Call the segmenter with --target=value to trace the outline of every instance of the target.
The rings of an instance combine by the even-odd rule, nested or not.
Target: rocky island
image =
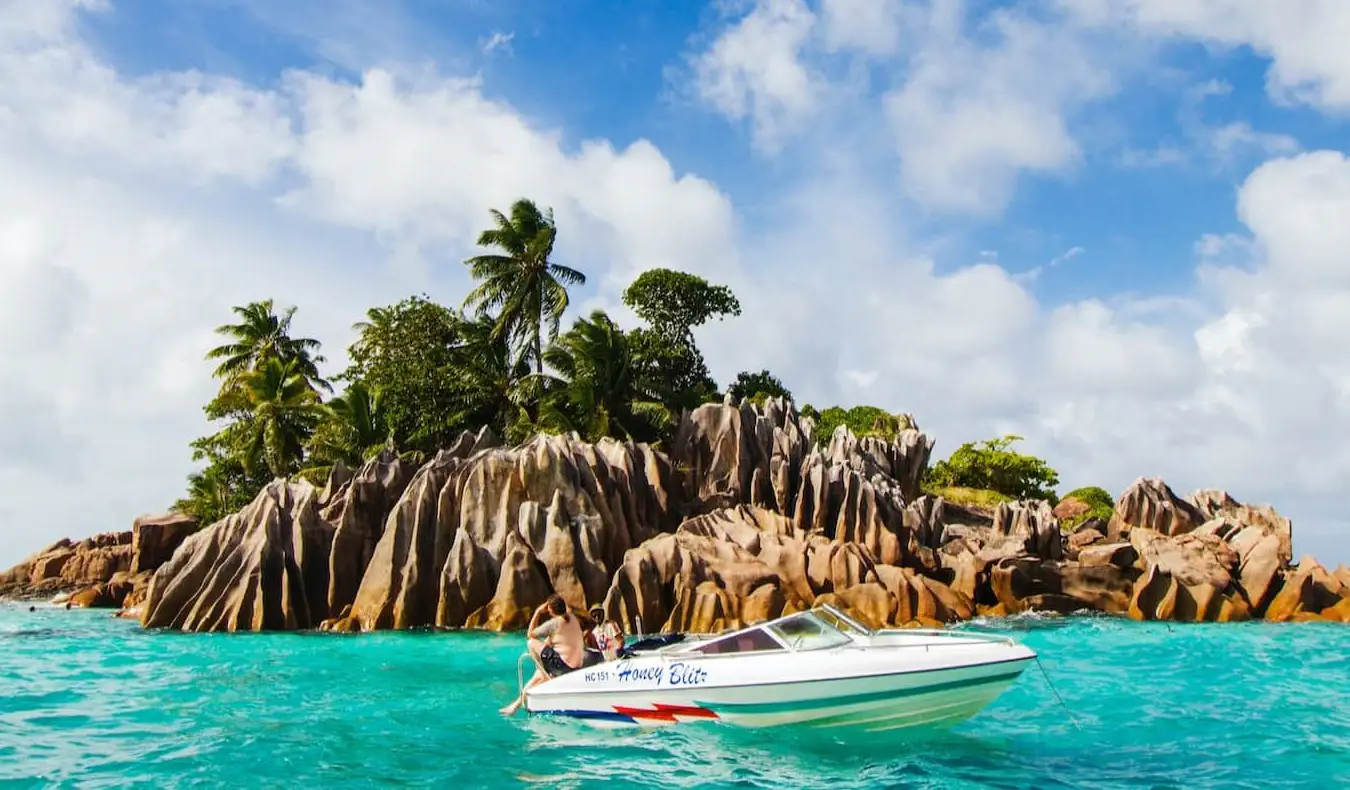
[[[909,416],[872,406],[797,409],[788,389],[768,371],[742,372],[722,393],[694,343],[694,327],[741,311],[731,290],[686,273],[654,268],[641,273],[622,296],[646,326],[625,330],[599,310],[559,333],[570,286],[586,282],[583,273],[550,261],[556,230],[551,213],[522,198],[478,239],[493,252],[465,260],[478,284],[458,310],[418,297],[369,310],[348,353],[347,390],[325,402],[317,340],[290,336],[293,308],[277,313],[270,299],[234,308],[241,322],[216,329],[229,341],[209,351],[221,389],[204,410],[220,430],[193,443],[194,459],[206,462],[170,514],[139,518],[131,531],[57,542],[0,576],[0,595],[51,596],[74,606],[116,606],[148,627],[201,631],[320,629],[345,632],[422,628],[519,629],[536,606],[555,592],[580,611],[598,602],[630,632],[717,632],[831,601],[875,625],[931,625],[1032,611],[1101,612],[1143,620],[1228,621],[1252,619],[1350,621],[1350,568],[1329,571],[1308,557],[1293,564],[1291,522],[1267,506],[1245,506],[1220,490],[1178,496],[1161,479],[1140,478],[1117,498],[1097,487],[1057,497],[1058,474],[1042,460],[1008,450],[1015,436],[958,448],[949,459],[930,465],[934,442]]]
[[[316,629],[348,631],[437,627],[506,630],[523,628],[532,609],[555,591],[580,611],[597,601],[629,630],[716,632],[830,601],[877,625],[930,625],[1031,611],[1110,613],[1146,621],[1350,620],[1350,568],[1328,570],[1309,557],[1292,564],[1290,522],[1269,507],[1242,505],[1221,491],[1206,490],[1181,498],[1159,479],[1139,479],[1120,496],[1109,519],[1094,516],[1065,531],[1059,519],[1078,503],[1006,502],[991,508],[956,504],[919,488],[934,442],[919,429],[902,430],[892,442],[859,437],[840,425],[822,450],[813,440],[814,422],[782,399],[737,403],[727,400],[685,413],[668,455],[642,443],[542,434],[515,446],[503,446],[488,428],[468,435],[414,470],[386,451],[352,472],[338,464],[322,488],[305,481],[274,480],[243,509],[199,530],[188,516],[172,515],[139,519],[131,532],[55,544],[0,577],[8,594],[39,594],[68,589],[73,605],[121,606],[147,626],[199,631]]]

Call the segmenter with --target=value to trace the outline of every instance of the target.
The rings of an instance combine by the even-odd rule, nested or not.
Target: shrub
[[[1058,473],[1042,459],[1008,449],[1023,437],[1009,434],[1001,438],[977,443],[965,443],[947,459],[930,468],[924,481],[931,487],[958,487],[990,490],[1017,499],[1047,500],[1053,504],[1058,501],[1053,489],[1059,482]]]

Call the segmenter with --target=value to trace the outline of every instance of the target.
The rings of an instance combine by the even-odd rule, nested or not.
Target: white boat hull
[[[688,721],[717,721],[748,727],[799,725],[822,727],[856,726],[868,730],[950,726],[974,716],[1013,683],[1036,657],[1030,649],[1007,640],[926,633],[879,632],[863,642],[830,649],[713,655],[661,650],[574,671],[527,689],[526,708],[531,712],[568,717],[606,726],[662,726]]]

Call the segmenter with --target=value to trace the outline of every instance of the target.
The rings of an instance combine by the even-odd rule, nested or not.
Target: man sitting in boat
[[[585,637],[577,616],[571,613],[561,596],[554,594],[535,610],[527,630],[529,654],[535,659],[537,667],[535,674],[524,688],[528,688],[551,677],[555,677],[603,661],[601,652],[586,649]],[[501,714],[512,715],[524,703],[524,689],[511,704],[501,708]],[[546,621],[539,622],[546,615],[550,615]]]
[[[611,619],[606,618],[602,607],[598,604],[591,607],[589,612],[590,618],[596,624],[591,632],[597,649],[603,656],[605,661],[612,661],[616,659],[624,646],[624,636],[618,623]]]

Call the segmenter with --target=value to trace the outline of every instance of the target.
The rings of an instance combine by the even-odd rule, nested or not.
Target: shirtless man
[[[535,610],[527,630],[528,649],[537,666],[536,672],[525,688],[581,667],[587,660],[583,633],[577,618],[568,611],[565,601],[556,593]],[[524,702],[524,689],[512,703],[499,710],[504,715],[513,715]],[[541,623],[541,619],[547,614],[550,618]]]

